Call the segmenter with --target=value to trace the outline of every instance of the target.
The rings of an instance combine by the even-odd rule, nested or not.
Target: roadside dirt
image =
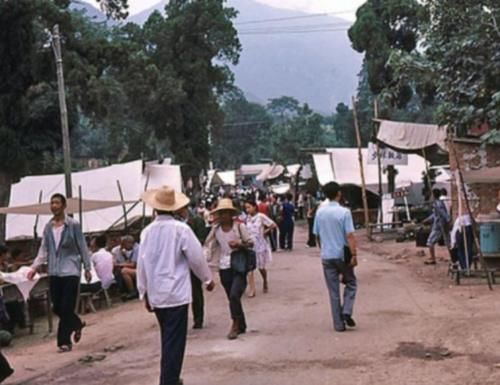
[[[437,266],[424,266],[413,244],[389,241],[381,243],[367,243],[360,232],[360,265],[358,269],[359,289],[354,317],[358,324],[357,329],[343,333],[333,332],[327,293],[323,279],[318,250],[305,248],[305,228],[298,226],[294,251],[290,253],[276,253],[270,272],[270,294],[263,294],[260,289],[256,298],[245,298],[244,303],[250,331],[234,342],[224,339],[230,324],[226,299],[220,285],[214,293],[206,293],[206,328],[189,332],[183,375],[185,385],[263,385],[293,384],[329,385],[344,382],[351,384],[423,385],[496,385],[500,384],[500,312],[499,287],[489,292],[484,280],[468,281],[457,287],[446,276],[447,264],[441,261]],[[17,371],[5,384],[45,385],[76,384],[94,385],[101,384],[142,385],[157,384],[159,371],[159,334],[155,319],[138,301],[116,306],[84,317],[89,325],[80,344],[69,354],[57,354],[53,336],[42,338],[47,325],[39,323],[36,336],[17,338],[13,347],[3,350]]]

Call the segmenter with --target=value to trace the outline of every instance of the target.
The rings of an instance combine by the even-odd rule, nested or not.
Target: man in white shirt
[[[188,225],[175,219],[174,214],[189,204],[189,198],[183,194],[177,193],[170,187],[165,186],[159,189],[149,190],[142,195],[142,200],[154,209],[157,215],[153,222],[142,231],[137,268],[137,282],[140,298],[145,300],[146,308],[156,314],[160,326],[162,345],[160,385],[177,385],[183,383],[180,379],[187,335],[188,311],[189,304],[192,300],[190,269],[206,286],[208,291],[212,291],[215,285],[209,268],[204,256],[202,246]]]
[[[97,275],[101,283],[102,289],[107,289],[114,283],[113,266],[114,268],[113,260],[113,256],[110,252],[106,250],[107,239],[106,235],[100,235],[93,240],[96,251],[91,255],[91,261],[95,269]]]

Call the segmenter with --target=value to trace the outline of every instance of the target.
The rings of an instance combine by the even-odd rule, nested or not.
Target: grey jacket
[[[85,270],[90,270],[90,257],[83,233],[78,222],[69,216],[66,216],[59,246],[56,248],[55,242],[52,229],[52,219],[45,227],[43,233],[42,242],[37,256],[32,264],[32,268],[37,268],[41,265],[48,262],[48,274],[51,276],[58,276],[62,277],[67,276],[81,276],[81,267],[83,262]]]

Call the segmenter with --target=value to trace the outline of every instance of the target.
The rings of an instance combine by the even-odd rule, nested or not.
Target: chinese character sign
[[[381,163],[383,166],[394,165],[408,165],[408,155],[393,150],[389,148],[385,147],[386,148],[380,148],[380,153]],[[368,149],[368,157],[367,164],[372,165],[377,165],[377,148],[375,144],[369,142]]]

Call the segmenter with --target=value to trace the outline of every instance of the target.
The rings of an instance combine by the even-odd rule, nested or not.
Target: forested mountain
[[[268,99],[287,95],[309,104],[313,109],[326,113],[333,112],[338,102],[348,102],[357,88],[357,75],[360,71],[362,56],[352,50],[346,31],[348,25],[345,20],[334,17],[303,17],[308,14],[289,10],[273,8],[251,0],[229,0],[228,4],[240,11],[235,23],[243,49],[239,63],[234,69],[236,84],[251,100],[266,103]],[[141,24],[145,21],[154,9],[163,10],[166,0],[153,7],[129,18],[131,21]],[[281,19],[288,18],[293,19],[254,24],[250,22],[277,18]],[[340,31],[317,32],[311,33],[310,29],[339,29]],[[286,31],[288,33],[276,33]]]

